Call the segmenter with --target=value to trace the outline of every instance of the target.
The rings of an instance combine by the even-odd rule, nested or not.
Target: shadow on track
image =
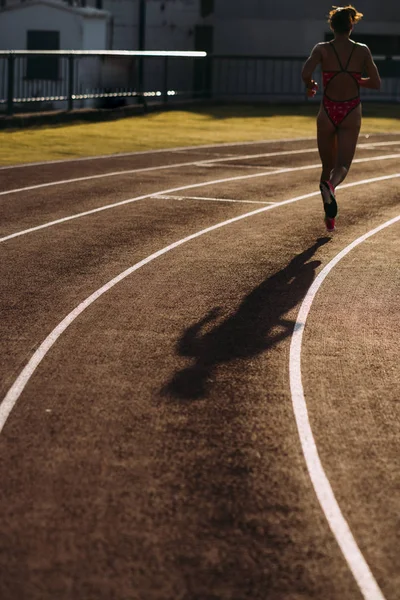
[[[216,319],[220,313],[220,308],[213,308],[198,322],[188,328],[179,340],[177,348],[179,355],[195,358],[194,364],[176,373],[164,388],[163,393],[181,399],[199,399],[205,396],[214,370],[217,365],[241,358],[248,358],[262,353],[271,348],[292,334],[294,322],[284,317],[287,312],[300,303],[314,280],[316,269],[322,263],[318,260],[309,261],[320,247],[330,241],[329,237],[318,238],[311,247],[293,258],[287,266],[267,279],[246,296],[235,313],[202,334],[202,329]]]

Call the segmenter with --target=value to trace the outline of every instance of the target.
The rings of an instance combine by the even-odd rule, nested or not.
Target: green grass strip
[[[230,105],[226,106],[205,106],[188,109],[153,113],[100,123],[79,123],[6,130],[0,131],[0,164],[4,165],[60,159],[64,159],[183,146],[310,136],[315,136],[317,105],[294,106]],[[370,133],[400,132],[399,105],[372,105],[365,104],[363,108],[364,115],[362,131]]]

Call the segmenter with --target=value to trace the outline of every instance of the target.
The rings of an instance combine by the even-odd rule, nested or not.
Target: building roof
[[[87,18],[100,18],[102,19],[110,17],[110,13],[104,10],[88,7],[82,8],[84,7],[71,6],[58,0],[27,0],[18,4],[14,4],[0,9],[0,13],[18,10],[24,10],[30,7],[42,5],[55,9],[74,13]]]

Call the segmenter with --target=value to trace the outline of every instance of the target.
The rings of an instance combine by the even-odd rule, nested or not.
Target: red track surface
[[[296,428],[289,385],[289,347],[299,306],[318,272],[354,240],[399,214],[399,177],[338,190],[339,216],[336,234],[326,236],[318,188],[319,168],[296,168],[320,163],[312,139],[148,154],[0,170],[3,191],[116,172],[121,173],[0,195],[2,237],[22,233],[1,243],[1,398],[5,396],[41,344],[68,313],[76,316],[27,379],[7,420],[0,435],[0,596],[2,600],[292,600],[298,599],[351,600],[363,597],[329,527],[310,480]],[[396,600],[400,586],[398,457],[399,453],[399,228],[398,221],[353,249],[329,274],[312,305],[303,340],[302,372],[305,397],[319,455],[343,515],[386,600]],[[346,183],[399,174],[400,136],[362,137],[355,161]],[[267,210],[194,237],[135,270],[76,315],[76,307],[112,279],[159,250],[209,227],[269,206]],[[129,173],[123,171],[182,164],[186,166]],[[270,205],[314,192],[314,196],[283,205]],[[98,208],[147,195],[142,199],[95,212]],[[23,234],[28,229],[62,219],[60,223]],[[194,164],[229,157],[231,161]]]

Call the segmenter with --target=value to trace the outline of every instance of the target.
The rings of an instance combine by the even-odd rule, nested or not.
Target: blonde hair
[[[333,6],[329,14],[328,22],[331,28],[334,31],[338,33],[348,33],[352,29],[353,25],[359,22],[362,18],[363,14],[357,11],[354,6],[348,5],[343,7],[339,7]]]

